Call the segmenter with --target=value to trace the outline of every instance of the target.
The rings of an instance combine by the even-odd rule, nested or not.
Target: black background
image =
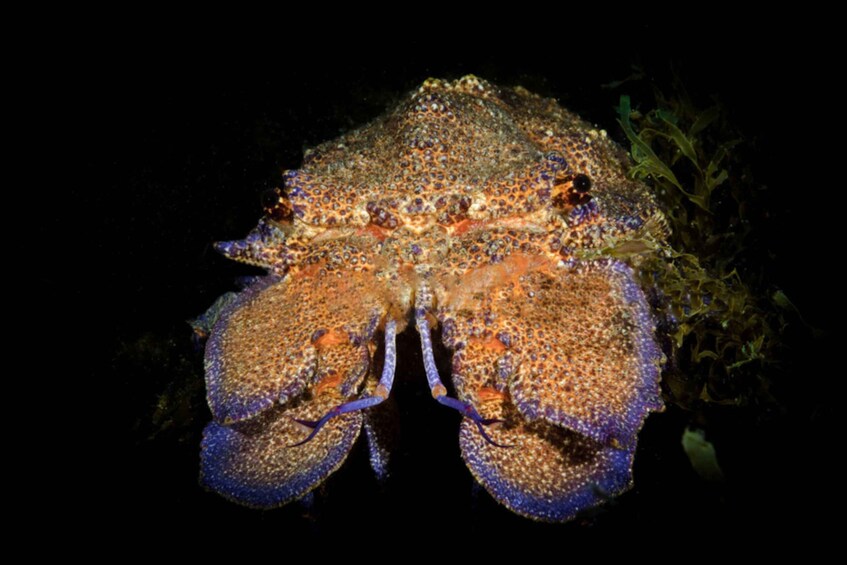
[[[835,342],[836,279],[831,268],[841,240],[835,238],[834,205],[828,196],[839,191],[837,148],[829,140],[840,100],[829,89],[828,47],[817,38],[799,44],[785,31],[721,18],[698,27],[690,23],[621,25],[618,30],[571,24],[522,38],[489,30],[483,44],[470,39],[463,48],[422,36],[378,39],[367,49],[352,35],[318,42],[286,33],[255,44],[209,37],[179,40],[141,33],[124,39],[119,32],[91,41],[62,64],[71,77],[62,108],[70,119],[64,151],[82,149],[80,182],[62,186],[61,214],[76,275],[69,289],[64,274],[49,271],[39,279],[71,305],[72,328],[62,340],[95,359],[84,364],[85,429],[97,456],[82,466],[87,501],[97,500],[100,516],[133,539],[181,538],[192,524],[214,525],[212,531],[269,540],[367,540],[381,537],[430,543],[440,536],[466,539],[470,547],[494,547],[505,537],[530,542],[618,539],[632,533],[652,542],[722,549],[729,539],[755,546],[779,545],[783,529],[795,536],[824,531],[828,520],[817,510],[837,496],[832,461],[837,371],[829,367],[829,350]],[[427,77],[457,78],[470,72],[498,84],[521,85],[557,100],[622,140],[614,109],[621,91],[608,91],[600,85],[628,76],[638,64],[656,86],[667,89],[675,72],[704,106],[716,94],[751,146],[754,172],[769,193],[756,225],[766,243],[761,259],[771,284],[765,291],[783,289],[811,324],[829,332],[815,340],[797,319],[786,331],[787,348],[772,374],[779,410],[713,408],[697,415],[673,408],[649,418],[639,442],[633,490],[602,508],[565,525],[538,524],[512,514],[476,488],[460,457],[456,431],[459,418],[429,399],[414,333],[402,336],[396,397],[401,419],[401,438],[391,479],[381,486],[371,476],[362,444],[318,492],[311,508],[296,504],[266,512],[243,509],[203,490],[197,483],[200,432],[210,416],[202,395],[202,354],[195,349],[187,320],[200,314],[240,276],[256,272],[216,255],[211,242],[243,237],[259,220],[261,192],[276,185],[281,170],[298,166],[304,149],[367,122]],[[679,443],[683,428],[694,419],[705,424],[727,478],[721,485],[706,484],[693,472]],[[159,399],[182,406],[163,420],[155,415]],[[647,96],[643,85],[628,92]]]

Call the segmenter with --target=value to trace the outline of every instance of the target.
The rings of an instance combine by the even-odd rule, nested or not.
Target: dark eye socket
[[[275,207],[279,200],[279,196],[278,189],[267,189],[262,192],[260,196],[260,201],[262,206],[265,211],[269,210]]]
[[[263,208],[267,216],[271,219],[278,222],[283,222],[291,219],[292,213],[292,209],[287,197],[280,187],[273,189],[264,191],[261,195],[261,200]]]
[[[578,192],[583,193],[589,191],[592,185],[592,181],[587,175],[583,174],[579,174],[574,177],[573,184],[574,189]]]

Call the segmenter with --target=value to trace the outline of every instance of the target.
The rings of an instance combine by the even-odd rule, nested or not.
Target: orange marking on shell
[[[328,347],[334,345],[343,344],[349,342],[346,333],[334,330],[331,330],[322,335],[314,342],[314,347],[319,348]]]
[[[477,393],[477,397],[480,402],[504,401],[507,397],[507,394],[496,389],[491,387],[480,387]]]
[[[315,394],[319,395],[324,392],[338,387],[343,380],[341,375],[334,371],[317,383],[314,388]]]
[[[322,268],[324,268],[324,264],[318,263],[312,263],[296,270],[292,270],[289,276],[294,276],[311,278],[317,276]]]
[[[369,236],[373,237],[379,241],[383,241],[387,238],[387,234],[388,230],[380,226],[371,223],[366,226],[358,231],[356,235],[359,236]]]
[[[484,224],[481,222],[476,220],[464,219],[448,227],[453,236],[457,236],[461,235],[471,230]]]
[[[487,349],[497,351],[505,351],[506,347],[500,340],[493,336],[490,336],[485,338],[471,337],[469,340],[469,344],[478,346]]]

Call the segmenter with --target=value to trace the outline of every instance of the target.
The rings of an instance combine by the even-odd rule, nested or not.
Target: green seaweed
[[[641,134],[636,134],[631,124],[630,119],[631,114],[629,97],[624,95],[620,101],[619,112],[620,118],[619,122],[631,143],[632,143],[631,154],[637,164],[629,173],[635,177],[642,177],[651,176],[669,181],[680,190],[684,191],[673,172],[653,151],[649,142],[642,138]]]
[[[744,162],[742,136],[726,119],[718,103],[700,111],[679,84],[669,98],[655,91],[652,110],[634,111],[630,97],[622,94],[617,110],[620,124],[630,144],[630,153],[634,164],[628,174],[653,186],[672,232],[668,243],[640,263],[642,278],[655,284],[657,317],[672,350],[665,380],[669,400],[689,409],[699,404],[741,405],[770,399],[765,377],[767,366],[776,362],[782,327],[776,306],[791,310],[788,302],[765,291],[765,275],[742,260],[753,251],[747,247],[752,228],[745,214],[755,203],[758,188]],[[605,250],[612,255],[621,250]]]

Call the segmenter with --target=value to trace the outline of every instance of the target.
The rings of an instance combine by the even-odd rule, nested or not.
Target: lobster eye
[[[583,174],[579,174],[574,177],[573,182],[573,186],[576,191],[582,193],[589,191],[592,185],[592,181],[587,175]]]

